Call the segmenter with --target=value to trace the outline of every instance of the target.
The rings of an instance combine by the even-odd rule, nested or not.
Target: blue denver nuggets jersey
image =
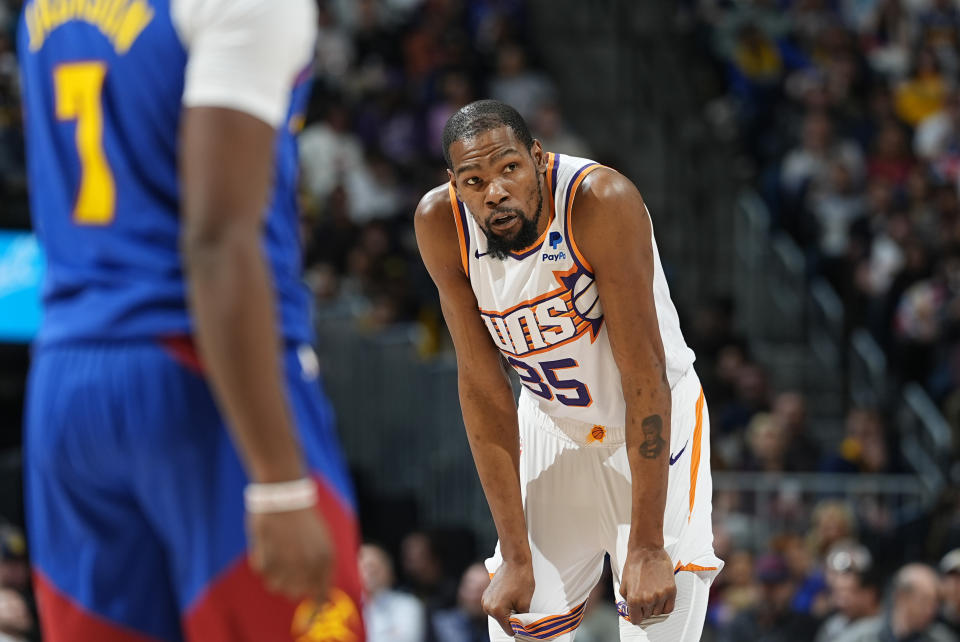
[[[18,54],[22,72],[32,219],[49,262],[44,290],[45,316],[38,340],[40,344],[90,340],[146,338],[191,332],[179,246],[180,231],[177,144],[187,54],[171,19],[170,0],[30,0],[25,4],[18,35]],[[309,91],[305,73],[294,89],[286,122],[277,134],[274,188],[266,220],[264,242],[277,292],[281,332],[286,340],[302,341],[311,339],[307,294],[299,279],[301,267],[296,200],[297,154],[293,131],[301,116]]]

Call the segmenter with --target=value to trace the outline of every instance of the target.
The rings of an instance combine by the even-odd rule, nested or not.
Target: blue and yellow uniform
[[[191,328],[179,242],[178,132],[191,55],[176,14],[198,15],[218,3],[169,0],[27,0],[18,32],[18,53],[22,72],[32,218],[48,262],[44,292],[44,319],[35,345],[26,412],[26,475],[28,523],[45,636],[52,640],[318,640],[316,630],[339,626],[359,640],[359,583],[353,562],[356,543],[352,493],[333,430],[332,413],[319,385],[312,352],[303,346],[311,340],[307,293],[302,285],[296,198],[297,152],[294,136],[309,92],[307,71],[294,82],[285,119],[277,125],[275,181],[263,236],[277,297],[279,326],[286,347],[287,392],[305,455],[321,487],[321,504],[339,552],[334,600],[324,608],[294,604],[267,593],[247,565],[242,489],[247,480],[190,343]],[[271,3],[243,0],[249,16]]]

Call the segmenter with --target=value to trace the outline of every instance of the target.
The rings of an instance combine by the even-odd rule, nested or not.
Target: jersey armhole
[[[452,210],[456,226],[460,248],[461,261],[465,275],[469,278],[469,230],[467,224],[465,207],[459,200],[452,185],[448,189]]]
[[[573,233],[572,216],[574,197],[581,183],[590,172],[605,166],[595,163],[584,166],[574,174],[566,194],[566,200],[564,210],[564,224],[566,228],[566,235],[569,246],[573,253],[574,260],[583,270],[592,275],[593,271],[592,267],[580,251],[575,241]]]

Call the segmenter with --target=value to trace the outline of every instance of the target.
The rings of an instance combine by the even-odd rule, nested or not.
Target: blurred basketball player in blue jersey
[[[48,259],[44,323],[36,341],[26,409],[25,459],[28,526],[45,641],[362,641],[352,494],[312,352],[307,296],[300,284],[295,134],[306,101],[315,23],[313,0],[27,0],[18,32],[33,222]]]

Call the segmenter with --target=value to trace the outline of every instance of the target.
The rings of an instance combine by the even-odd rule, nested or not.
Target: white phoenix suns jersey
[[[550,216],[546,231],[533,245],[501,261],[487,254],[486,236],[451,186],[449,192],[460,241],[462,262],[476,296],[480,314],[496,346],[518,374],[525,389],[521,394],[531,394],[545,414],[605,426],[624,426],[625,406],[619,371],[613,357],[592,268],[579,251],[572,235],[571,215],[577,189],[588,173],[602,166],[586,159],[548,153],[546,179],[552,199],[544,201],[542,215]],[[667,376],[671,389],[694,362],[694,355],[683,338],[654,239],[653,243],[654,266],[653,290],[660,333],[666,357]],[[637,291],[623,291],[619,296],[641,296]]]

